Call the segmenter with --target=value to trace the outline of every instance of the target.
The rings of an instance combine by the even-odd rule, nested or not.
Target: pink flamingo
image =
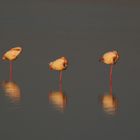
[[[68,65],[68,61],[65,57],[61,57],[57,59],[52,62],[49,63],[50,69],[53,70],[59,71],[59,86],[61,92],[62,90],[62,71],[67,69]]]
[[[101,61],[106,64],[110,65],[110,93],[112,96],[112,77],[113,67],[117,62],[119,58],[119,55],[117,51],[110,51],[106,53],[100,58],[100,62]]]
[[[2,58],[4,60],[8,60],[10,63],[10,75],[9,78],[11,82],[12,80],[13,66],[13,63],[12,62],[17,59],[20,54],[21,54],[22,50],[22,48],[20,47],[14,47],[16,48],[12,48],[5,53]]]
[[[113,67],[117,62],[119,58],[119,55],[117,51],[111,51],[106,53],[100,58],[100,62],[101,61],[106,64],[110,65],[110,79],[109,77],[110,83],[110,94],[108,95],[103,95],[101,98],[101,103],[105,112],[107,112],[109,114],[113,115],[116,111],[118,107],[118,101],[116,97],[114,95],[113,97],[112,82],[112,75]]]

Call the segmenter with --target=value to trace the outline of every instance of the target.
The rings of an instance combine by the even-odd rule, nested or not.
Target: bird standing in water
[[[68,61],[65,57],[61,57],[57,59],[52,62],[49,63],[49,65],[51,70],[59,71],[59,86],[61,92],[62,90],[62,71],[67,69],[68,65]]]
[[[100,58],[100,62],[101,61],[106,64],[110,65],[110,91],[108,96],[108,94],[101,96],[101,103],[105,112],[107,112],[107,113],[112,115],[115,114],[118,108],[118,100],[114,95],[113,97],[112,88],[112,75],[113,65],[115,65],[119,59],[119,55],[117,51],[110,51],[106,53]]]
[[[104,54],[100,59],[100,61],[106,64],[110,65],[110,93],[112,96],[112,75],[113,65],[115,65],[119,59],[119,53],[118,52],[114,50],[115,51],[110,51]]]
[[[10,63],[10,78],[9,78],[11,82],[12,80],[12,70],[13,72],[12,68],[13,70],[12,66],[12,62],[18,58],[18,57],[21,53],[22,52],[22,48],[20,47],[16,47],[12,48],[5,53],[2,58],[4,60],[8,60]]]

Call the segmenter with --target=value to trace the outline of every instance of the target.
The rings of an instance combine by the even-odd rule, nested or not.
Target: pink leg
[[[13,75],[13,70],[12,61],[10,61],[10,73],[9,77],[10,81],[12,81]]]
[[[59,76],[59,89],[61,93],[62,91],[62,71],[60,71]]]
[[[113,89],[112,90],[113,86],[112,81],[112,77],[113,65],[111,65],[110,68],[110,95],[112,95]]]

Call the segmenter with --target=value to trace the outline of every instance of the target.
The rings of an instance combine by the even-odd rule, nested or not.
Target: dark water
[[[7,1],[0,2],[0,56],[10,48],[19,45],[23,47],[23,54],[14,62],[13,77],[12,89],[17,92],[8,93],[4,90],[4,86],[9,77],[9,62],[0,61],[0,79],[1,83],[0,92],[0,139],[5,140],[79,140],[89,140],[93,139],[98,140],[138,140],[140,137],[139,131],[140,127],[139,121],[140,117],[139,105],[140,107],[140,95],[139,76],[140,66],[139,62],[140,58],[139,51],[140,53],[140,2],[127,0],[117,1],[91,1],[77,0],[67,1],[47,1],[43,0],[17,1]],[[116,114],[111,115],[104,111],[100,102],[100,98],[105,94],[109,92],[109,66],[99,63],[98,59],[106,51],[116,49],[120,54],[120,60],[113,69],[113,95],[117,101],[118,107]],[[49,98],[50,93],[59,90],[59,86],[58,73],[49,70],[48,63],[54,59],[61,56],[66,56],[69,60],[69,68],[63,74],[63,87],[64,97],[57,97],[61,99],[66,99],[66,105],[62,112],[58,106],[50,103]],[[61,104],[61,109],[63,108]]]

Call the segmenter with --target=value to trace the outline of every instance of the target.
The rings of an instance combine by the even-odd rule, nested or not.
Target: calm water
[[[140,114],[139,108],[140,104],[140,95],[139,76],[140,66],[139,62],[140,58],[140,43],[139,39],[140,31],[140,3],[136,1],[122,0],[124,1],[86,1],[82,0],[70,1],[48,1],[30,0],[26,2],[17,0],[11,1],[0,1],[0,56],[10,48],[19,45],[23,47],[23,53],[14,63],[13,82],[9,84],[9,62],[0,61],[0,139],[5,140],[78,140],[78,139],[85,140],[95,139],[96,140],[132,140],[136,140],[140,138],[139,130],[140,126],[139,122]],[[112,115],[105,112],[100,101],[102,96],[109,93],[109,66],[103,64],[98,61],[100,56],[106,51],[115,49],[119,51],[121,57],[120,60],[113,69],[113,95],[117,103],[118,108],[116,114]],[[59,73],[49,70],[48,63],[54,59],[63,55],[69,59],[69,68],[63,74],[63,95],[58,96],[59,88]],[[50,97],[60,99],[60,103],[51,103],[54,101],[49,101]]]

